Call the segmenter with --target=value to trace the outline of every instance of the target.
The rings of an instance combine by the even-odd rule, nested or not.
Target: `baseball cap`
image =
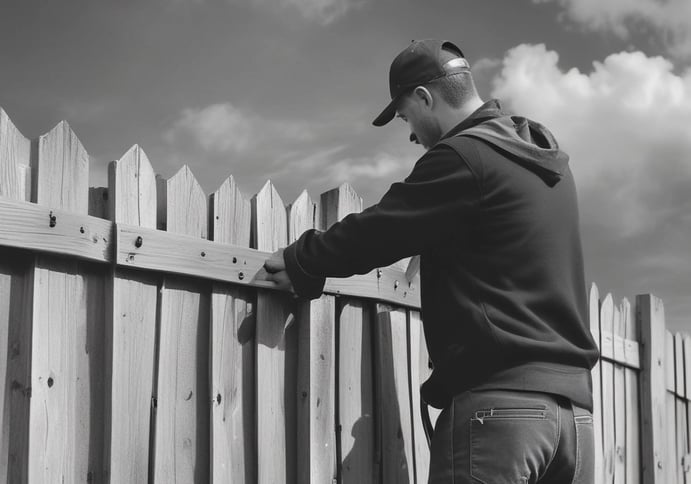
[[[461,49],[451,42],[444,40],[427,39],[414,41],[395,58],[391,65],[389,73],[389,85],[391,101],[381,113],[372,123],[376,126],[383,126],[393,119],[395,115],[398,99],[410,89],[449,75],[469,70],[469,65]]]

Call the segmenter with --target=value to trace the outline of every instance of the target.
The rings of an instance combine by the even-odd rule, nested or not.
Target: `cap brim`
[[[391,100],[391,101],[386,107],[373,122],[373,125],[378,127],[383,126],[390,122],[395,116],[396,110],[396,104],[397,98]]]

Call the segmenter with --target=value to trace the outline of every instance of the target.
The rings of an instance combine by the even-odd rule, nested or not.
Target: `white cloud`
[[[678,220],[691,209],[691,198],[687,195],[691,180],[691,70],[682,75],[675,75],[670,61],[660,57],[647,57],[639,52],[612,54],[602,62],[594,62],[592,72],[583,73],[576,69],[563,70],[558,67],[558,54],[540,45],[521,45],[509,51],[504,59],[502,71],[494,81],[493,95],[507,102],[511,110],[528,116],[548,126],[571,157],[571,166],[580,188],[584,219],[617,230],[620,235],[632,235],[647,230],[666,220]]]
[[[314,139],[313,127],[306,123],[290,121],[266,119],[250,111],[240,109],[229,103],[215,104],[199,109],[184,109],[178,119],[164,135],[167,141],[173,144],[185,142],[190,138],[208,153],[224,153],[243,154],[269,140],[273,143],[305,142]]]
[[[641,24],[651,27],[660,33],[663,41],[669,49],[672,55],[678,57],[691,57],[691,2],[685,0],[532,0],[536,3],[556,2],[566,9],[567,15],[574,21],[594,30],[613,31],[620,36],[625,38],[629,36],[630,32]]]

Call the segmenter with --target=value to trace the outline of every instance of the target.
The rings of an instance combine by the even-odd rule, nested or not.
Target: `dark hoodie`
[[[297,294],[317,298],[323,289],[324,277],[345,277],[385,266],[405,257],[419,254],[423,324],[434,372],[422,389],[423,399],[439,409],[449,404],[452,396],[466,390],[497,388],[550,392],[568,397],[578,405],[592,410],[591,369],[597,358],[597,349],[588,329],[586,293],[575,186],[568,164],[568,156],[560,150],[551,133],[536,122],[503,114],[497,101],[489,101],[449,132],[439,143],[422,156],[404,182],[393,184],[379,203],[358,214],[349,215],[325,232],[309,231],[284,251],[287,270]]]

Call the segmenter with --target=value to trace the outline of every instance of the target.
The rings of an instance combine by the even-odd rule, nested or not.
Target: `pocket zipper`
[[[546,415],[546,409],[528,408],[492,408],[487,410],[480,410],[476,411],[474,417],[470,420],[475,420],[483,424],[485,419],[544,419]]]

